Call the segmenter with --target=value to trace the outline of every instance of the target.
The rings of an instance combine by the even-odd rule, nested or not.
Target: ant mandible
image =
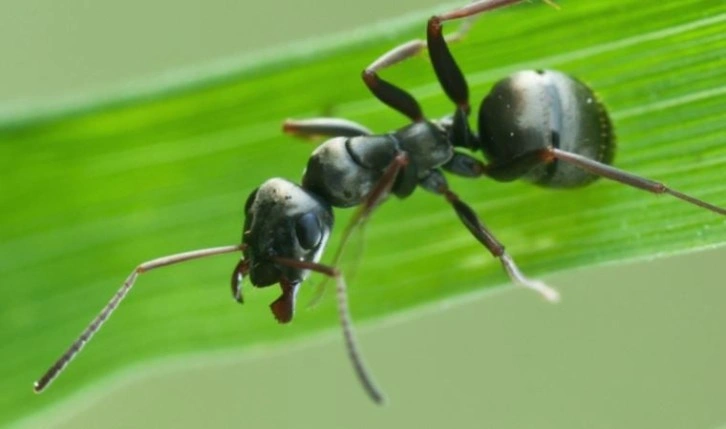
[[[470,108],[467,82],[446,45],[460,37],[461,31],[445,37],[441,28],[444,21],[472,17],[482,12],[516,3],[521,0],[478,0],[466,6],[431,18],[427,24],[427,41],[414,40],[386,52],[363,71],[363,80],[372,93],[381,101],[409,118],[412,123],[392,132],[377,136],[360,124],[335,117],[285,121],[284,131],[305,137],[332,136],[311,154],[300,186],[278,177],[266,181],[247,198],[242,244],[181,253],[147,261],[136,267],[107,305],[49,370],[33,386],[40,393],[52,382],[99,329],[125,297],[140,274],[153,269],[208,256],[241,251],[243,256],[232,272],[231,286],[234,299],[243,303],[242,280],[248,275],[253,286],[264,287],[279,284],[283,294],[269,306],[280,324],[292,321],[298,287],[312,270],[336,280],[338,312],[348,354],[363,388],[376,403],[383,403],[383,397],[363,363],[354,336],[343,275],[335,265],[351,232],[369,217],[373,210],[391,193],[404,199],[419,186],[445,198],[468,230],[502,265],[514,283],[536,290],[550,300],[558,300],[558,293],[541,282],[525,277],[505,249],[474,213],[449,187],[441,170],[466,177],[488,177],[501,182],[522,178],[543,187],[572,188],[588,185],[600,176],[656,194],[664,193],[725,216],[726,210],[677,191],[660,183],[611,167],[615,149],[612,126],[605,109],[590,88],[574,78],[555,70],[520,71],[498,82],[480,104],[477,135],[468,124]],[[419,53],[426,47],[440,85],[456,107],[454,114],[439,120],[426,120],[417,101],[407,91],[378,77],[378,71]],[[332,266],[318,263],[333,226],[333,207],[360,206],[345,231]],[[489,162],[485,163],[455,148],[475,152],[481,150]]]

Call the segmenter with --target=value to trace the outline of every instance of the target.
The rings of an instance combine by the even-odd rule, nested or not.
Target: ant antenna
[[[711,211],[721,215],[726,215],[726,209],[721,208],[691,196],[672,189],[662,183],[645,178],[590,159],[577,154],[565,151],[555,148],[547,148],[545,154],[545,158],[552,159],[559,159],[577,166],[593,174],[600,176],[643,190],[656,194],[669,194],[681,200]]]
[[[112,314],[129,292],[140,274],[158,268],[205,257],[241,251],[245,248],[244,244],[210,248],[191,251],[162,257],[142,263],[135,268],[109,302],[66,351],[34,384],[34,391],[39,394],[52,383],[90,340]]]
[[[276,263],[293,268],[311,270],[335,279],[336,283],[337,303],[340,322],[344,337],[349,358],[354,368],[360,382],[371,399],[376,403],[381,405],[385,403],[385,398],[375,384],[371,375],[363,361],[354,332],[348,304],[347,287],[342,273],[336,268],[312,262],[300,261],[293,259],[278,257],[272,258]]]

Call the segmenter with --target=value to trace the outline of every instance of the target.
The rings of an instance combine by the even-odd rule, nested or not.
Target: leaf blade
[[[31,286],[3,288],[2,297],[9,309],[0,318],[14,335],[4,334],[3,356],[10,356],[1,374],[14,392],[27,385],[27,394],[6,395],[0,402],[0,414],[11,419],[66,394],[112,369],[154,356],[275,341],[334,325],[330,300],[317,312],[300,314],[293,332],[280,331],[266,309],[277,291],[259,289],[242,309],[233,306],[224,287],[231,261],[215,260],[150,275],[75,366],[53,388],[59,396],[29,399],[31,383],[109,297],[131,268],[142,260],[195,247],[232,243],[238,238],[243,200],[258,183],[271,176],[297,177],[312,147],[281,136],[278,126],[287,115],[302,117],[330,112],[369,124],[381,131],[401,126],[401,118],[374,102],[358,79],[359,69],[392,44],[373,40],[314,57],[235,73],[221,79],[117,103],[99,104],[34,120],[7,121],[0,131],[3,182],[14,184],[4,192],[8,207],[3,220],[0,269],[7,284]],[[485,17],[466,42],[453,48],[479,98],[497,78],[523,67],[556,67],[581,77],[596,88],[612,111],[621,144],[615,165],[657,178],[719,205],[726,205],[722,167],[726,165],[724,68],[726,7],[717,2],[650,3],[646,6],[566,3],[562,14],[534,4]],[[665,198],[659,199],[603,182],[576,193],[551,193],[521,183],[499,185],[452,178],[452,184],[506,244],[525,272],[542,274],[561,269],[722,245],[726,237],[725,221]],[[366,259],[350,295],[356,318],[369,319],[478,288],[507,282],[496,263],[461,228],[445,203],[419,192],[408,201],[387,203],[370,221]],[[414,59],[385,75],[411,89],[433,117],[451,111],[424,59]],[[399,31],[406,37],[421,34],[422,23]],[[35,350],[32,356],[14,351]]]

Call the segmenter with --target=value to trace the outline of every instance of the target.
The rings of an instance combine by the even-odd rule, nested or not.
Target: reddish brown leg
[[[442,22],[449,20],[463,18],[469,18],[486,11],[516,3],[522,0],[480,0],[458,9],[431,18],[428,23],[427,30],[427,42],[431,61],[439,81],[442,87],[450,99],[463,111],[468,113],[470,109],[469,104],[468,87],[464,77],[449,49],[447,43],[452,40],[443,36]]]
[[[440,21],[444,21],[469,17],[479,14],[486,11],[510,5],[521,1],[523,0],[477,0],[479,1],[474,1],[467,5],[437,16],[436,17]],[[545,2],[552,4],[551,2],[547,1]]]
[[[372,63],[366,70],[370,70],[376,72],[399,63],[417,55],[423,51],[427,46],[426,41],[419,39],[414,39],[397,46],[382,55]],[[445,40],[450,43],[459,41],[463,39],[469,31],[474,20],[473,16],[463,22],[456,31],[445,36]]]
[[[382,66],[380,61],[386,59],[382,57],[364,70],[362,76],[365,83],[370,90],[380,101],[398,111],[406,116],[411,120],[415,122],[419,122],[424,120],[424,116],[419,104],[411,94],[401,88],[382,79],[378,76],[377,72]]]
[[[539,280],[533,280],[528,278],[521,272],[512,258],[506,251],[504,247],[484,225],[469,206],[459,199],[457,195],[448,189],[442,191],[448,201],[453,207],[462,222],[477,240],[485,246],[493,256],[499,259],[503,267],[508,274],[510,278],[514,283],[536,291],[549,301],[556,302],[560,299],[558,292]]]
[[[415,121],[423,120],[424,116],[418,103],[410,93],[380,78],[377,73],[382,69],[394,65],[420,53],[424,48],[428,48],[430,57],[438,78],[444,90],[452,101],[465,113],[469,113],[468,89],[462,73],[453,58],[446,44],[461,40],[468,31],[475,16],[483,12],[516,3],[522,0],[479,0],[461,8],[439,15],[432,17],[429,21],[427,29],[427,40],[412,40],[400,45],[385,53],[370,64],[363,72],[363,80],[370,90],[379,100]],[[461,18],[467,18],[456,32],[446,36],[442,35],[442,22]],[[555,6],[551,1],[545,0],[549,4]]]
[[[366,197],[363,203],[357,210],[347,225],[344,231],[340,242],[332,261],[332,266],[337,266],[345,248],[353,232],[358,228],[362,226],[376,207],[383,202],[391,190],[397,178],[399,173],[408,163],[408,156],[404,153],[399,153],[394,159],[385,171],[383,175],[376,185]],[[324,281],[317,285],[308,307],[312,307],[316,305],[322,297],[326,289],[327,281]]]
[[[547,160],[556,159],[573,164],[593,174],[607,178],[630,186],[656,194],[669,194],[681,200],[702,208],[706,209],[721,215],[726,215],[726,209],[711,204],[691,196],[672,189],[662,183],[645,178],[590,159],[577,154],[554,148],[549,148],[543,153],[543,157]]]
[[[365,83],[374,95],[381,101],[416,122],[423,120],[424,116],[418,103],[412,95],[403,89],[380,78],[377,73],[383,69],[399,63],[418,54],[427,47],[425,40],[415,39],[395,47],[382,55],[370,64],[364,71],[362,76]],[[450,34],[445,37],[446,41],[451,42],[460,41],[469,30],[472,20],[468,20],[463,22],[456,32]]]
[[[374,134],[366,127],[353,121],[340,118],[332,118],[323,117],[319,118],[312,118],[301,120],[296,120],[288,119],[283,122],[283,131],[289,134],[304,138],[327,137],[350,137],[370,135]]]
[[[354,368],[356,374],[366,392],[373,401],[379,404],[383,404],[385,400],[383,395],[374,382],[370,372],[365,365],[356,339],[348,303],[347,288],[343,275],[334,265],[333,267],[311,262],[300,261],[293,259],[274,257],[275,262],[281,265],[301,269],[311,270],[320,273],[336,280],[336,287],[339,318],[349,358]]]
[[[435,170],[420,183],[425,189],[444,196],[454,209],[461,221],[470,232],[493,256],[499,260],[512,281],[516,284],[533,290],[539,293],[547,300],[553,302],[559,301],[559,293],[541,281],[529,279],[521,272],[512,258],[506,251],[504,247],[480,220],[472,208],[465,203],[449,188],[445,178],[440,171]]]

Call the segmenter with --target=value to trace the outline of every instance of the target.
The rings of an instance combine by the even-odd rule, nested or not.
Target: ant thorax
[[[309,190],[337,207],[349,207],[359,205],[381,179],[386,169],[398,154],[405,153],[408,158],[408,164],[401,172],[391,190],[392,193],[402,198],[411,194],[422,178],[428,175],[429,171],[442,165],[449,161],[453,155],[453,148],[442,128],[431,122],[423,121],[410,124],[390,134],[352,137],[337,137],[326,141],[313,152],[303,175],[302,184],[305,189]]]

